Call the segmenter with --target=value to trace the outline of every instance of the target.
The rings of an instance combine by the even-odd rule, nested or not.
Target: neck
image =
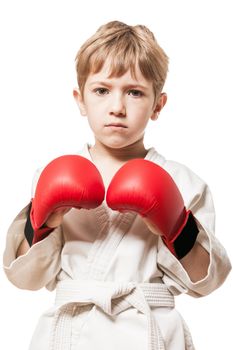
[[[93,159],[97,159],[101,157],[107,158],[117,162],[125,162],[131,159],[138,158],[143,158],[147,155],[147,150],[145,148],[143,143],[143,139],[141,139],[130,145],[120,148],[111,148],[101,143],[97,140],[95,141],[95,145],[90,148],[90,153]]]

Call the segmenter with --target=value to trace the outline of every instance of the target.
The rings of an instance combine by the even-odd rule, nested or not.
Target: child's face
[[[144,78],[139,69],[136,70],[136,78],[133,78],[129,70],[122,77],[117,77],[109,78],[109,71],[108,66],[106,63],[99,73],[89,75],[86,81],[82,98],[78,90],[74,90],[74,95],[78,103],[82,115],[87,116],[89,124],[95,136],[96,141],[101,143],[108,147],[115,148],[123,148],[143,139],[145,129],[147,124],[150,119],[155,120],[158,114],[166,102],[166,95],[162,93],[155,105],[154,93],[152,83]]]

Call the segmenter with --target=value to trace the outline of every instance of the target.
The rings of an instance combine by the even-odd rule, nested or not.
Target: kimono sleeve
[[[22,209],[11,224],[7,233],[5,250],[3,256],[3,266],[7,277],[17,288],[32,290],[37,290],[45,286],[51,290],[55,288],[55,279],[61,268],[61,252],[63,245],[63,240],[62,227],[57,228],[47,237],[43,240],[35,244],[28,250],[26,254],[16,257],[17,251],[21,243],[25,239],[24,230],[26,222],[29,205]],[[33,197],[35,185],[37,181],[39,172],[37,172],[33,181],[32,195]]]
[[[199,178],[199,177],[186,167],[177,163],[171,162],[167,165],[167,169],[175,181],[182,194],[186,208],[191,210],[196,220],[199,231],[197,241],[210,253],[210,262],[207,275],[201,280],[196,282],[192,282],[182,264],[170,252],[160,238],[158,248],[158,265],[165,274],[163,278],[164,282],[172,290],[174,294],[185,292],[195,297],[207,295],[222,285],[231,269],[231,265],[225,249],[216,237],[214,233],[215,229],[215,211],[212,196],[208,185]]]

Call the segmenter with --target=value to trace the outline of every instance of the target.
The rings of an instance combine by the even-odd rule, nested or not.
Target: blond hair
[[[130,69],[132,76],[136,78],[136,67],[138,66],[145,79],[152,81],[155,99],[160,95],[166,79],[168,68],[168,58],[164,51],[158,44],[152,32],[146,26],[142,25],[130,26],[122,22],[116,21],[112,21],[98,28],[95,34],[88,39],[81,47],[78,52],[75,59],[77,78],[80,91],[82,95],[87,78],[90,73],[94,74],[99,72],[102,68],[107,59],[110,59],[111,65],[109,78],[114,77],[120,77]]]

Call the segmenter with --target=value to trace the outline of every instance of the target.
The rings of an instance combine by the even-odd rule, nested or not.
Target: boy
[[[86,145],[79,155],[60,157],[47,165],[35,178],[31,203],[19,213],[9,230],[4,258],[5,271],[9,279],[20,288],[35,290],[45,286],[50,290],[57,289],[55,305],[41,317],[30,345],[30,350],[63,349],[164,349],[171,350],[194,349],[191,337],[183,320],[174,307],[174,296],[184,292],[195,297],[207,295],[223,283],[231,268],[230,262],[224,249],[214,236],[214,210],[211,195],[207,185],[196,175],[183,165],[167,160],[152,148],[146,150],[143,143],[145,129],[149,120],[156,120],[167,100],[166,94],[162,92],[168,70],[168,58],[156,41],[152,33],[144,26],[129,26],[115,20],[100,27],[94,35],[83,44],[76,57],[78,88],[74,90],[74,96],[82,115],[87,117],[95,138],[94,146]]]

